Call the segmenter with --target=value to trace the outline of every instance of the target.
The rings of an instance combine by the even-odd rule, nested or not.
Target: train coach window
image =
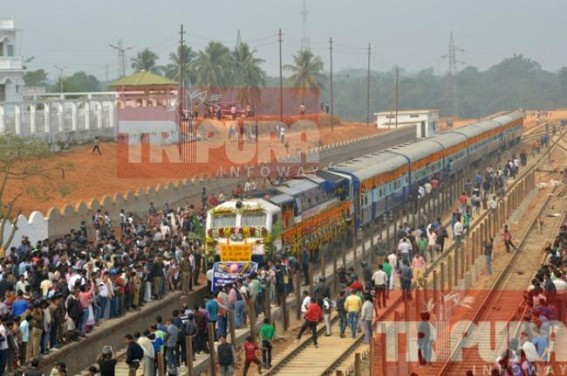
[[[234,216],[219,216],[217,217],[213,217],[212,220],[212,226],[213,228],[234,227],[236,224],[236,217]]]
[[[255,227],[266,226],[266,215],[264,214],[262,215],[243,215],[241,218],[241,227]]]

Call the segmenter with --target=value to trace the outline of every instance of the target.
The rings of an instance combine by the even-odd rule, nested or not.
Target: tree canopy
[[[157,65],[158,55],[154,52],[149,49],[150,48],[145,48],[145,49],[137,53],[136,57],[131,59],[131,66],[134,70],[138,71],[142,71],[142,70],[158,74],[161,72],[162,68]]]
[[[288,64],[284,65],[284,70],[291,72],[291,76],[288,79],[292,87],[303,92],[304,96],[305,91],[321,89],[323,88],[322,82],[324,77],[322,73],[323,69],[323,62],[321,58],[314,55],[310,49],[301,49],[293,58],[293,64]]]
[[[30,86],[47,86],[48,82],[47,83],[48,76],[47,72],[43,69],[40,69],[32,71],[27,71],[24,75],[24,77],[23,77],[25,85]]]
[[[65,170],[74,168],[71,164],[59,162],[47,163],[38,163],[39,160],[45,160],[52,155],[48,145],[39,139],[35,138],[22,138],[11,135],[0,135],[0,248],[5,250],[10,244],[17,229],[17,218],[21,212],[15,209],[18,200],[25,192],[40,200],[48,200],[50,195],[44,190],[38,189],[34,179],[41,179],[53,186],[60,195],[65,196],[73,188],[64,181]],[[7,187],[11,184],[17,184],[23,188],[16,195],[7,195]],[[4,239],[4,231],[11,221],[11,229],[8,238]]]
[[[230,50],[220,42],[212,41],[207,45],[204,51],[200,51],[195,61],[196,77],[196,84],[201,87],[218,88],[228,87],[232,85],[231,66],[231,57]]]
[[[57,81],[52,87],[51,90],[58,93],[61,89],[61,83],[63,84],[62,87],[64,92],[96,92],[101,90],[101,85],[98,79],[93,75],[88,74],[82,71],[74,73],[71,77],[60,77]]]
[[[247,43],[241,43],[232,51],[233,86],[240,88],[237,95],[237,99],[240,105],[253,104],[257,105],[260,101],[261,89],[266,83],[266,73],[262,70],[261,65],[264,60],[255,56],[257,50],[251,50]]]
[[[186,85],[189,84],[194,85],[196,81],[195,64],[195,60],[197,56],[196,52],[192,50],[190,46],[184,45],[179,47],[176,53],[170,53],[169,58],[169,64],[164,67],[163,70],[166,77],[173,80],[179,80],[180,72],[183,71]]]

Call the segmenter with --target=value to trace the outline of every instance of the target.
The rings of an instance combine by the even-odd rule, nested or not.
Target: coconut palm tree
[[[252,104],[256,105],[260,102],[261,92],[260,87],[265,86],[266,78],[266,74],[260,66],[265,60],[255,57],[256,50],[251,50],[247,43],[241,43],[232,51],[232,64],[234,80],[234,86],[239,88],[237,96],[237,100],[241,106],[248,104]]]
[[[197,54],[191,47],[184,45],[182,47],[178,47],[177,53],[170,53],[169,58],[170,63],[163,68],[164,73],[167,78],[174,80],[179,80],[180,70],[180,63],[184,73],[185,83],[193,85],[196,81],[195,68],[195,61]]]
[[[195,61],[196,86],[211,88],[217,92],[216,88],[227,87],[232,84],[231,69],[231,57],[230,50],[220,42],[211,41],[204,51],[200,51]]]
[[[323,86],[321,82],[324,78],[323,74],[321,73],[323,69],[323,62],[320,57],[314,56],[310,49],[301,49],[293,58],[293,64],[288,64],[284,65],[284,69],[291,72],[291,75],[288,79],[292,87],[301,92],[304,101],[306,91],[321,89]]]
[[[161,67],[158,67],[156,64],[158,57],[156,53],[152,51],[148,48],[146,48],[142,51],[137,53],[137,55],[135,58],[131,58],[131,63],[132,61],[131,67],[137,71],[142,71],[142,70],[154,73],[159,74],[161,70]]]

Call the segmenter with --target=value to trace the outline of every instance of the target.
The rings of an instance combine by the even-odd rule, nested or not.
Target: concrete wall
[[[24,235],[28,236],[31,243],[34,244],[38,241],[48,238],[48,221],[42,213],[35,211],[30,214],[29,219],[23,215],[19,215],[16,222],[17,228],[12,243],[13,246],[18,246],[21,238]],[[12,232],[13,227],[11,222],[7,221],[4,229],[3,240],[6,241]]]

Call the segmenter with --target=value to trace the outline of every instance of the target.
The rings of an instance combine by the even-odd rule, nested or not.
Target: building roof
[[[122,78],[115,81],[110,84],[111,87],[119,87],[123,85],[130,87],[136,87],[159,86],[177,86],[178,83],[169,79],[147,71],[138,71],[133,74],[122,79]]]
[[[397,111],[399,117],[399,115],[412,114],[427,114],[436,112],[440,112],[440,110],[438,109],[417,109],[415,110],[409,110]],[[385,112],[374,113],[374,115],[379,116],[395,115],[396,111],[383,111]]]

